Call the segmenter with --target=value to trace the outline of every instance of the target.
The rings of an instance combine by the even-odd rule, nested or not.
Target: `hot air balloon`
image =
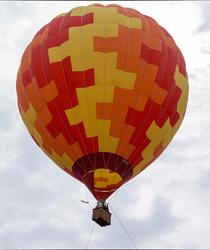
[[[103,209],[107,198],[120,187],[133,178],[151,164],[163,151],[171,141],[181,124],[186,110],[188,95],[188,81],[184,58],[171,35],[152,18],[142,14],[134,9],[122,7],[114,4],[110,5],[93,4],[86,6],[80,6],[57,16],[39,30],[25,50],[22,57],[18,72],[16,85],[19,111],[23,121],[34,141],[60,168],[70,175],[86,185]],[[110,224],[110,218],[108,222],[98,222],[102,225]]]

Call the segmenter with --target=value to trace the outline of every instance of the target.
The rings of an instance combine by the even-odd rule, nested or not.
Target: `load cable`
[[[92,235],[95,227],[95,222],[94,222],[89,236],[88,240],[86,244],[85,249],[88,249],[88,246]]]
[[[117,215],[113,209],[114,208],[110,206],[111,209],[117,219],[122,227],[126,233],[128,237],[133,245],[135,249],[138,249],[138,247],[133,239],[126,228],[123,224],[120,219]]]

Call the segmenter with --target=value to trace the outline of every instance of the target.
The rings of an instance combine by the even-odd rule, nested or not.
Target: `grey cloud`
[[[15,115],[16,109],[14,108],[16,104],[13,98],[12,100],[8,95],[4,95],[3,93],[1,94],[0,95],[0,132],[1,133],[8,131],[9,131],[14,128],[16,115],[16,113]]]
[[[8,134],[7,140],[4,144],[4,153],[1,158],[0,179],[1,177],[0,188],[0,195],[1,199],[0,204],[0,248],[39,248],[48,247],[55,248],[66,247],[81,248],[85,243],[87,237],[84,229],[81,233],[81,227],[86,225],[91,214],[82,206],[80,211],[81,184],[62,171],[51,161],[47,158],[35,144],[23,126],[16,126],[19,133],[15,133],[10,137]],[[16,118],[18,122],[21,122],[20,117]],[[6,161],[5,165],[2,164],[2,160]],[[4,136],[9,133],[4,132]],[[81,234],[81,238],[77,236]]]
[[[72,190],[81,190],[80,189],[81,184],[64,173],[51,163],[38,148],[24,129],[17,137],[17,144],[21,146],[16,158],[11,162],[11,166],[1,171],[1,180],[2,178],[0,193],[3,202],[0,207],[1,214],[0,219],[2,226],[0,230],[0,247],[9,248],[25,247],[34,248],[44,247],[59,248],[63,247],[68,248],[72,247],[79,248],[85,246],[91,226],[91,211],[83,207],[79,209],[78,200],[80,196],[76,191],[72,194]],[[156,197],[153,202],[149,216],[144,219],[132,219],[124,217],[126,211],[132,211],[132,206],[138,199],[139,180],[143,186],[148,181],[138,177],[139,178],[129,183],[122,188],[121,195],[118,195],[118,209],[114,208],[136,241],[138,245],[145,246],[147,241],[151,241],[151,237],[158,242],[158,237],[177,227],[181,221],[172,213],[170,201],[160,197]],[[101,246],[105,248],[131,248],[132,246],[113,214],[113,222],[110,228],[103,230],[96,225],[95,231],[92,239],[90,243],[90,248]],[[62,202],[61,197],[65,198],[69,196],[65,192],[69,189],[70,196],[68,201]],[[72,216],[75,218],[71,221]],[[60,228],[62,224],[64,228]],[[80,237],[75,236],[80,235]]]
[[[80,239],[77,237],[81,229],[81,225],[85,225],[85,219],[89,217],[86,211],[79,213],[80,185],[76,183],[68,177],[61,174],[57,175],[56,165],[52,167],[44,165],[47,161],[41,159],[36,161],[33,166],[28,165],[24,167],[19,161],[17,166],[15,160],[12,167],[8,167],[0,172],[1,177],[0,192],[1,199],[0,206],[0,221],[2,225],[0,229],[0,248],[37,248],[50,247],[54,248],[65,247],[81,247]],[[37,165],[36,170],[32,168]]]
[[[27,3],[24,5],[24,9],[22,3],[17,1],[12,2],[8,1],[10,2],[5,2],[1,7],[0,11],[0,15],[3,17],[10,19],[10,20],[14,18],[14,16],[23,16],[23,10],[24,12],[24,14],[32,17],[33,9],[31,3]]]
[[[190,240],[185,241],[182,246],[183,249],[192,249],[192,240],[188,239]],[[194,243],[193,245],[193,249],[201,249],[201,246],[198,244]]]
[[[208,46],[208,48],[204,47],[206,48],[201,48],[201,52],[205,54],[210,55],[210,50]]]
[[[61,203],[53,203],[48,201],[48,205],[41,203],[33,207],[28,208],[26,200],[22,205],[19,204],[20,208],[19,210],[16,203],[13,213],[17,212],[17,218],[12,217],[4,220],[3,224],[0,230],[1,249],[2,248],[60,248],[64,247],[68,248],[72,247],[79,248],[83,247],[81,242],[83,239],[82,235],[84,230],[81,230],[81,222],[84,227],[86,223],[82,223],[82,216],[76,220],[74,218],[76,211],[76,206],[72,207],[73,202],[63,202],[63,204],[61,200],[57,200]],[[69,213],[65,212],[69,207]],[[77,237],[81,233],[81,238]],[[24,209],[25,205],[27,207]],[[22,213],[19,211],[22,210]]]
[[[209,11],[210,7],[210,3],[208,1],[204,1],[203,3],[202,1],[200,5],[201,9],[201,24],[194,30],[195,34],[198,33],[209,32],[210,30],[210,13]]]
[[[210,201],[209,197],[210,187],[210,169],[208,167],[209,161],[207,160],[203,161],[206,162],[206,166],[205,168],[203,167],[198,165],[199,168],[200,166],[200,175],[199,173],[198,177],[196,181],[196,184],[194,188],[195,188],[197,192],[199,192],[204,200],[205,204],[209,206],[210,209]]]
[[[164,237],[169,234],[175,230],[184,222],[184,218],[179,218],[173,214],[171,207],[171,202],[167,199],[159,195],[154,198],[152,203],[151,212],[147,217],[143,218],[128,218],[122,216],[122,211],[126,210],[126,207],[133,205],[127,202],[125,198],[124,205],[116,208],[114,204],[110,210],[112,213],[112,228],[105,230],[100,230],[97,225],[97,233],[99,234],[105,231],[107,237],[99,237],[91,242],[90,247],[91,248],[97,247],[99,245],[103,246],[103,248],[111,248],[130,249],[135,247],[129,239],[124,230],[121,226],[118,220],[115,215],[115,213],[119,215],[120,220],[126,228],[132,238],[138,247],[139,248],[148,248],[155,247],[148,242],[156,242],[156,248],[158,245],[157,243],[159,238]],[[139,213],[141,213],[141,207],[139,207]]]

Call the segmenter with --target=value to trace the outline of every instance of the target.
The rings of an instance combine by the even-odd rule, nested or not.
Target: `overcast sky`
[[[113,207],[112,226],[103,229],[96,224],[88,248],[135,248],[114,214],[116,213],[134,241],[139,248],[210,248],[210,114],[210,2],[188,1],[164,2],[114,1],[122,6],[135,8],[143,14],[151,16],[171,34],[180,48],[185,58],[189,79],[189,100],[186,115],[182,125],[171,143],[162,155],[149,167],[134,179],[123,186],[108,200]],[[0,248],[85,248],[93,225],[91,208],[95,207],[95,200],[83,185],[60,169],[38,148],[28,133],[21,119],[17,108],[16,93],[16,76],[18,67],[23,51],[38,30],[55,16],[61,13],[65,12],[78,5],[87,5],[94,2],[90,1],[58,2],[6,2],[0,1],[0,8],[0,137],[1,141],[0,146]],[[81,199],[90,201],[89,205],[81,203]],[[101,1],[102,5],[113,2]]]

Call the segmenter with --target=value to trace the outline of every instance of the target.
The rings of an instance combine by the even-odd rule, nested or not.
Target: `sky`
[[[0,248],[8,249],[39,248],[70,248],[79,249],[86,248],[135,248],[164,248],[201,249],[210,247],[210,225],[209,221],[210,213],[210,114],[210,70],[210,2],[200,1],[154,1],[115,1],[116,4],[137,9],[141,13],[152,17],[172,35],[183,54],[185,58],[189,80],[189,98],[186,115],[180,128],[171,143],[160,157],[138,176],[123,186],[108,199],[112,214],[112,226],[102,228],[92,221],[92,209],[95,205],[96,201],[84,185],[68,175],[54,164],[37,146],[31,138],[20,117],[17,106],[16,85],[17,71],[23,51],[38,30],[55,16],[61,13],[66,12],[78,5],[88,5],[97,1],[45,1],[16,1],[0,1],[0,127]],[[126,233],[120,222],[123,224],[135,244],[131,240]],[[113,3],[113,1],[99,1],[103,4]],[[82,203],[81,200],[88,200],[89,204]],[[92,228],[93,232],[89,243],[88,241]]]

